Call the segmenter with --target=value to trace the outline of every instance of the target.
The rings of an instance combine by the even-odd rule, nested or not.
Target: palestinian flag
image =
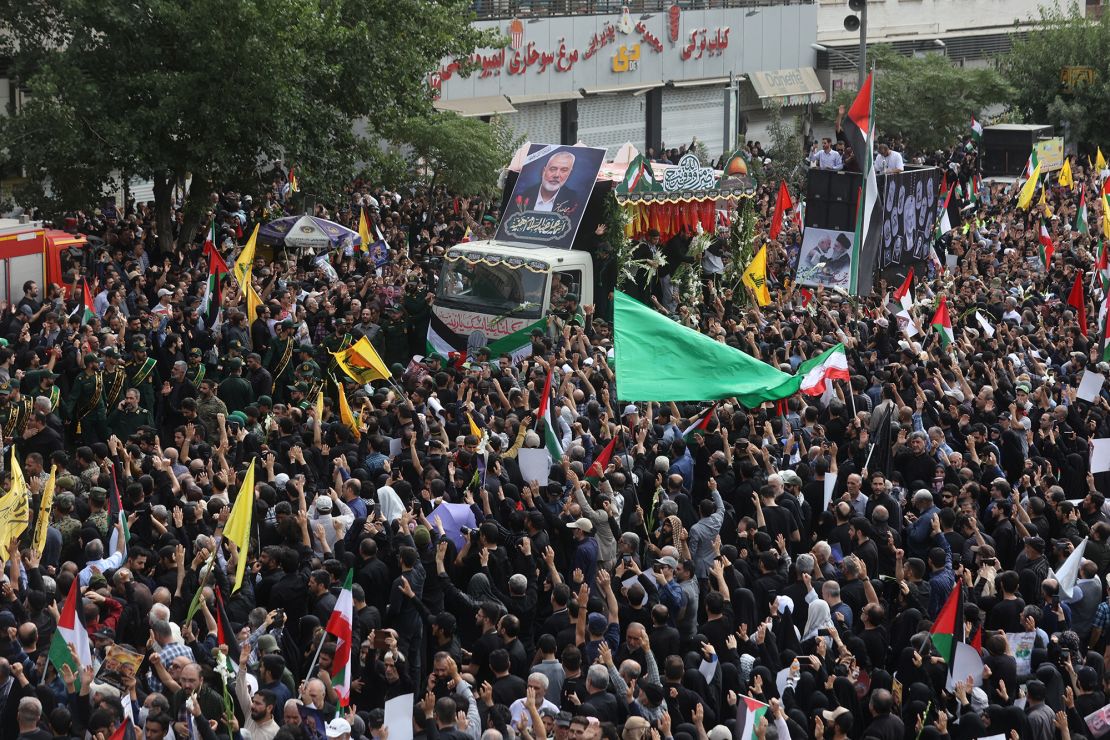
[[[214,220],[209,229],[209,235],[206,239],[204,249],[204,255],[207,259],[209,268],[207,288],[201,306],[201,314],[207,326],[211,328],[218,322],[221,310],[223,296],[222,291],[224,281],[230,273],[228,266],[216,248],[215,239],[215,227]]]
[[[592,485],[596,486],[604,477],[605,472],[610,462],[618,436],[614,435],[603,450],[595,459],[586,473],[586,478]]]
[[[90,321],[96,317],[95,307],[93,297],[87,281],[83,277],[82,281],[83,293],[83,303],[81,325],[85,325]]]
[[[495,339],[490,337],[487,346],[493,359],[505,353],[510,355],[514,364],[530,356],[533,350],[532,339],[532,332],[537,329],[546,334],[547,328],[546,318],[541,318],[533,323],[526,324],[518,330]],[[434,310],[430,316],[426,339],[425,354],[439,353],[445,357],[456,351],[465,357],[468,351],[468,334],[456,333]],[[492,326],[499,329],[502,323],[497,320]]]
[[[914,300],[913,288],[914,270],[912,265],[907,273],[906,277],[902,284],[893,294],[894,299],[900,303],[904,310],[908,310],[913,306]]]
[[[953,328],[949,313],[945,296],[941,296],[939,304],[932,319],[931,324],[934,330],[939,334],[942,348],[947,348],[954,340]]]
[[[981,177],[976,173],[971,180],[971,194],[970,198],[972,203],[977,205],[981,200],[980,194],[982,187]]]
[[[982,647],[983,629],[981,624],[975,628],[974,633],[968,641],[968,642],[976,651],[981,653],[983,648]]]
[[[852,246],[851,270],[848,293],[852,295],[868,295],[872,293],[873,276],[878,250],[878,242],[881,231],[882,208],[875,208],[878,203],[878,188],[874,164],[875,124],[873,114],[873,74],[869,74],[843,121],[843,130],[847,142],[851,147],[862,172],[864,184],[859,194],[855,236]]]
[[[561,461],[563,456],[562,449],[551,418],[551,410],[552,378],[554,368],[552,364],[548,370],[541,396],[537,422],[546,448],[550,454],[553,462]]]
[[[342,590],[339,595],[334,609],[326,627],[326,631],[337,638],[336,650],[331,669],[332,685],[338,695],[340,707],[347,707],[350,702],[353,610],[352,588],[353,580],[353,569],[349,569]]]
[[[1039,244],[1038,251],[1046,270],[1050,269],[1051,262],[1055,249],[1046,225],[1042,218],[1040,225],[1039,236]]]
[[[695,435],[704,435],[707,431],[711,420],[716,410],[716,402],[692,419],[690,424],[682,433],[683,438],[688,444],[691,443]]]
[[[1092,290],[1096,288],[1101,288],[1104,294],[1108,292],[1108,288],[1110,288],[1110,256],[1108,256],[1106,244],[1104,240],[1100,240],[1096,251],[1098,255],[1095,268],[1092,274],[1092,280],[1091,284]]]
[[[952,194],[952,190],[947,190],[945,194],[946,196],[937,222],[938,236],[943,236],[953,229],[949,213],[949,206]]]
[[[828,381],[835,380],[850,381],[850,375],[844,345],[839,343],[816,357],[810,359],[800,365],[796,374],[802,377],[800,388],[801,392],[807,395],[814,396],[824,394],[829,386]]]
[[[232,676],[237,675],[240,647],[235,632],[227,615],[219,585],[214,587],[216,610],[215,615],[217,631],[217,646],[227,646],[225,661]]]
[[[1081,332],[1084,337],[1088,337],[1088,331],[1086,309],[1086,304],[1083,281],[1083,272],[1077,272],[1075,280],[1067,301],[1068,305],[1076,309],[1077,315],[1077,320]]]
[[[983,131],[983,125],[977,121],[973,115],[971,118],[971,134],[972,138],[977,144],[981,142]]]
[[[964,641],[964,608],[962,590],[958,582],[948,596],[930,631],[930,638],[939,655],[943,657],[950,671],[953,665],[956,651],[956,644]]]
[[[111,735],[109,740],[136,740],[136,733],[132,717],[126,717]],[[128,700],[124,702],[125,712],[126,714],[126,706],[131,702]]]
[[[784,180],[781,180],[778,195],[776,199],[774,212],[769,234],[770,240],[777,240],[782,230],[783,222],[785,213],[794,207],[788,188]]]
[[[87,632],[78,612],[78,594],[81,585],[75,580],[71,586],[60,614],[57,627],[51,642],[48,657],[60,675],[63,666],[68,665],[77,678],[76,685],[79,692],[81,685],[80,673],[83,666],[93,664]],[[70,649],[71,644],[76,652],[76,660]]]
[[[127,545],[130,541],[130,533],[126,513],[123,506],[119,490],[115,464],[113,463],[110,468],[112,479],[112,494],[109,498],[109,518],[120,523],[124,539],[124,546],[123,551],[126,558]],[[113,526],[110,537],[109,550],[114,553],[118,548],[118,535]]]
[[[1077,211],[1074,230],[1081,234],[1088,234],[1089,232],[1087,207],[1085,199],[1085,193],[1082,189],[1080,195],[1080,200]]]
[[[737,705],[737,720],[736,725],[738,733],[736,736],[738,740],[754,740],[758,737],[757,731],[768,710],[770,706],[748,696],[740,696]]]

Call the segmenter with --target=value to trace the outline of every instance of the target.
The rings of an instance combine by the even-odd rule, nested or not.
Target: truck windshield
[[[444,262],[436,298],[437,304],[499,316],[510,315],[520,318],[539,318],[542,313],[547,276],[546,271],[539,271],[522,263],[516,264],[501,260],[499,256],[481,255],[482,259],[449,256]]]

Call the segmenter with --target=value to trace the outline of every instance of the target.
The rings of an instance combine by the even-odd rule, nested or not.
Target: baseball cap
[[[791,485],[802,486],[802,480],[794,470],[785,470],[781,471],[780,475],[785,485]]]
[[[328,722],[326,726],[326,734],[328,738],[339,738],[350,734],[351,730],[351,725],[344,719],[337,717]]]
[[[1039,552],[1044,552],[1045,548],[1045,541],[1039,536],[1032,536],[1024,538],[1023,544],[1030,547]]]
[[[586,532],[593,532],[593,524],[588,518],[582,517],[575,521],[571,522],[566,525],[569,528],[580,529]]]
[[[677,568],[678,564],[677,560],[671,556],[665,556],[658,559],[656,562],[663,566],[675,569]]]
[[[157,295],[159,298],[173,295],[172,291],[164,288],[158,290]]]
[[[259,654],[263,655],[278,652],[279,648],[276,638],[272,635],[266,634],[258,638],[257,647]]]
[[[634,404],[629,404],[624,408],[622,416],[626,416],[638,413],[638,407]]]
[[[565,728],[570,726],[573,716],[570,711],[560,711],[556,716],[555,720],[556,726]]]
[[[332,500],[325,496],[318,496],[315,502],[316,511],[320,513],[330,513],[332,509]]]
[[[588,631],[594,635],[600,635],[604,633],[608,625],[608,621],[605,616],[597,612],[589,614],[587,622]]]

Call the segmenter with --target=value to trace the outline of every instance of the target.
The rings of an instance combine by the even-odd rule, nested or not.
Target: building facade
[[[655,4],[635,3],[631,6],[545,8],[493,7],[485,8],[487,15],[501,15],[476,21],[478,27],[496,29],[509,40],[502,49],[483,49],[468,59],[446,59],[429,81],[438,96],[437,107],[480,119],[500,116],[517,135],[533,142],[570,144],[579,141],[606,149],[610,157],[627,141],[644,151],[688,145],[696,137],[712,160],[734,148],[738,138],[762,141],[765,147],[772,108],[780,108],[784,117],[808,119],[815,104],[825,101],[826,92],[814,69],[818,6],[809,1],[762,4],[726,0],[705,8],[660,0]]]

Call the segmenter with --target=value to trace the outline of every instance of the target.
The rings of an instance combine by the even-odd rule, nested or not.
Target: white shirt
[[[880,155],[875,159],[875,167],[877,175],[887,172],[904,170],[904,162],[901,154],[891,148],[886,156]]]
[[[78,573],[79,582],[82,587],[87,587],[93,574],[93,567],[99,573],[103,573],[109,570],[117,569],[122,565],[124,558],[124,552],[116,551],[110,557],[90,562]]]
[[[531,717],[524,707],[524,699],[518,699],[510,705],[510,709],[513,725],[518,726],[523,721],[523,727],[530,727]],[[548,708],[558,713],[560,708],[545,698],[544,699],[542,705],[537,707],[537,711]]]
[[[827,152],[821,149],[810,156],[810,162],[816,165],[819,169],[830,170],[841,170],[843,166],[842,158],[839,152],[832,148]]]
[[[552,212],[554,207],[554,203],[558,193],[557,190],[548,200],[544,200],[542,194],[542,189],[537,189],[537,200],[535,205],[531,210],[542,212]]]

